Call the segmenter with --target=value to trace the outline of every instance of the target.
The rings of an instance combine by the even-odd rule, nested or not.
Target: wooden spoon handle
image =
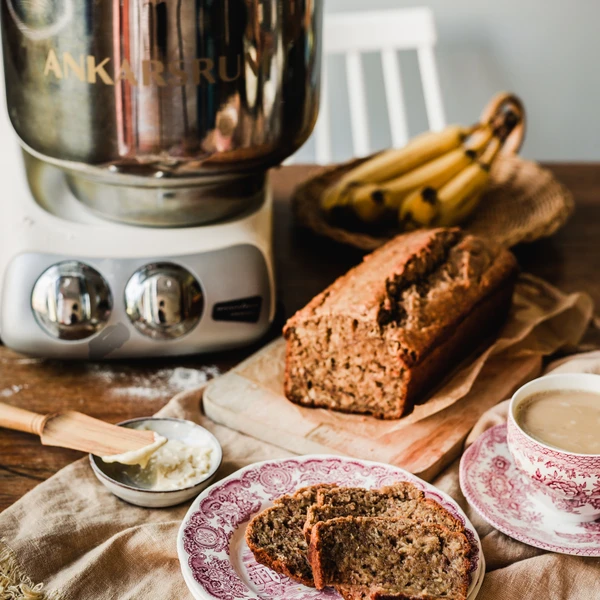
[[[43,415],[0,402],[0,427],[21,431],[38,435],[41,435],[49,415]]]

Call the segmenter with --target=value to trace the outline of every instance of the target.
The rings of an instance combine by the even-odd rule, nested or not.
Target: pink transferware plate
[[[331,588],[321,591],[301,585],[257,563],[245,542],[244,536],[247,523],[253,515],[271,505],[275,498],[304,486],[320,483],[335,483],[342,486],[380,487],[398,481],[409,481],[413,483],[464,523],[465,531],[475,550],[472,557],[470,586],[468,600],[474,599],[481,585],[485,571],[484,559],[479,538],[473,526],[453,499],[436,488],[400,468],[380,463],[327,455],[310,455],[299,457],[257,463],[244,468],[206,489],[193,503],[183,521],[178,533],[178,554],[184,579],[193,596],[198,600],[244,600],[248,599],[281,600],[323,600],[340,598]]]
[[[600,557],[600,520],[587,523],[567,523],[558,521],[555,515],[546,511],[541,503],[535,500],[536,492],[533,482],[515,466],[507,445],[507,426],[503,424],[494,427],[483,433],[463,455],[460,466],[460,483],[463,493],[470,504],[486,521],[508,536],[532,546],[559,553],[595,557]]]

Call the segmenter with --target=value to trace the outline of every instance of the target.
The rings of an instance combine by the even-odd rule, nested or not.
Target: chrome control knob
[[[102,329],[109,320],[113,304],[110,288],[104,278],[95,269],[76,261],[67,261],[50,266],[36,281],[31,298],[31,304],[36,320],[47,333],[56,338],[69,341],[82,340],[90,337]]]
[[[134,327],[143,334],[153,339],[162,340],[179,338],[193,329],[199,322],[204,306],[204,298],[199,284],[193,275],[183,267],[172,263],[156,263],[147,265],[139,270],[130,278],[125,290],[126,311]]]

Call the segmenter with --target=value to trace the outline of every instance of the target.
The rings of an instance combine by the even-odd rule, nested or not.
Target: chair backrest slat
[[[369,154],[368,115],[364,80],[361,57],[359,51],[350,51],[346,53],[346,69],[348,88],[349,103],[354,154],[359,157]]]
[[[430,8],[381,10],[326,14],[323,35],[323,65],[320,113],[314,133],[316,159],[321,165],[332,161],[330,106],[331,95],[328,91],[327,60],[330,55],[344,55],[347,80],[353,150],[354,156],[364,156],[371,151],[369,140],[369,120],[365,82],[361,54],[368,52],[380,52],[392,144],[396,147],[404,146],[409,138],[399,52],[406,50],[416,50],[429,126],[433,130],[442,129],[446,123],[434,51],[437,38],[434,16]]]
[[[400,72],[400,63],[396,49],[388,48],[383,50],[381,54],[384,82],[392,142],[393,147],[400,147],[406,144],[408,140],[408,130],[406,114],[403,98],[404,98],[403,89]]]
[[[417,51],[426,108],[430,129],[435,131],[443,129],[446,123],[441,91],[439,81],[438,73],[433,48],[429,46],[420,46]]]

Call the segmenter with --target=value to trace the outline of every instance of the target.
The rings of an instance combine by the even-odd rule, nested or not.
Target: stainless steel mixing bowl
[[[147,225],[190,225],[223,218],[255,201],[257,192],[264,183],[264,171],[293,153],[309,136],[317,117],[320,73],[320,35],[323,0],[41,0],[0,0],[7,101],[11,121],[28,154],[66,170],[71,190],[82,201],[111,218]],[[172,216],[186,214],[182,223]],[[172,209],[181,203],[185,210]]]

